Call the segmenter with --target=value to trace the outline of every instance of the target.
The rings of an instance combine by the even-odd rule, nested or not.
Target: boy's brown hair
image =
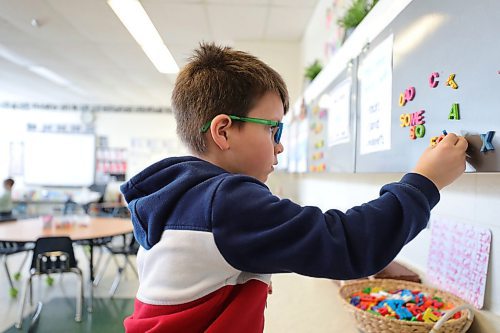
[[[181,139],[193,152],[200,153],[205,152],[207,147],[204,136],[200,129],[204,124],[220,114],[246,116],[262,96],[268,92],[276,92],[281,98],[286,115],[289,105],[289,98],[286,86],[282,78],[277,72],[260,60],[250,54],[227,47],[218,46],[212,43],[202,43],[178,75],[172,95],[172,105],[177,124],[177,132]]]

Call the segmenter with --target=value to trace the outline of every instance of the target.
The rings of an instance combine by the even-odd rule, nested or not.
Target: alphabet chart
[[[480,310],[483,306],[491,239],[491,231],[488,229],[437,218],[433,218],[431,225],[431,241],[428,261],[427,276],[433,284],[464,299]]]

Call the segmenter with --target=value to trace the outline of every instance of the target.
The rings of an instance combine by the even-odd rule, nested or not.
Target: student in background
[[[302,275],[335,279],[354,279],[375,274],[391,262],[405,244],[409,242],[427,225],[431,210],[440,200],[439,190],[451,183],[464,172],[467,140],[450,133],[437,145],[423,153],[412,173],[406,174],[400,181],[382,186],[379,198],[344,212],[333,209],[323,212],[317,207],[299,205],[273,195],[264,183],[277,163],[277,155],[284,151],[280,136],[283,129],[282,119],[288,110],[289,103],[286,85],[278,73],[258,59],[246,53],[210,44],[202,44],[178,75],[171,100],[179,134],[193,156],[167,158],[148,167],[121,187],[132,216],[135,236],[141,246],[137,258],[140,281],[134,312],[124,323],[127,332],[262,332],[264,327],[264,311],[272,273],[294,272]]]
[[[0,195],[0,216],[8,216],[12,215],[12,207],[13,209],[12,201],[12,189],[14,184],[14,180],[12,178],[8,178],[3,181],[3,190],[1,194]]]

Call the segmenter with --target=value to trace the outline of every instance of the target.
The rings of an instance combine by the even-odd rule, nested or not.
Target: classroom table
[[[42,237],[58,237],[65,236],[69,237],[74,241],[88,241],[90,248],[90,258],[89,262],[90,280],[90,294],[89,298],[88,311],[92,312],[94,271],[93,262],[93,249],[95,242],[102,238],[123,235],[133,232],[133,227],[130,219],[122,218],[89,217],[85,220],[85,224],[81,223],[70,224],[63,227],[56,227],[55,223],[47,227],[40,218],[25,219],[21,220],[0,223],[0,241],[13,242],[23,242],[21,243],[33,242]]]

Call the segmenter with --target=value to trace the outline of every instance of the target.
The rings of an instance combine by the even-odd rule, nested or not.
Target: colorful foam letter
[[[420,124],[415,127],[415,133],[418,138],[421,138],[425,136],[425,126],[422,124]]]
[[[429,84],[431,88],[434,88],[438,86],[439,81],[435,79],[439,77],[439,73],[435,72],[433,72],[429,78]]]
[[[484,134],[480,134],[480,137],[482,141],[482,146],[480,150],[481,152],[485,152],[490,150],[494,150],[494,147],[490,140],[492,140],[495,133],[495,131],[488,131],[488,132]]]
[[[454,80],[455,76],[455,74],[450,74],[446,83],[447,86],[451,86],[453,89],[457,89],[458,87],[458,86]]]
[[[406,104],[406,100],[405,95],[404,93],[401,93],[399,97],[399,104],[400,106],[404,106]]]
[[[414,99],[416,91],[415,92],[415,87],[411,87],[405,90],[405,99],[408,101],[412,101]]]
[[[459,108],[459,104],[457,103],[453,103],[452,106],[451,110],[448,117],[449,120],[460,120]]]

